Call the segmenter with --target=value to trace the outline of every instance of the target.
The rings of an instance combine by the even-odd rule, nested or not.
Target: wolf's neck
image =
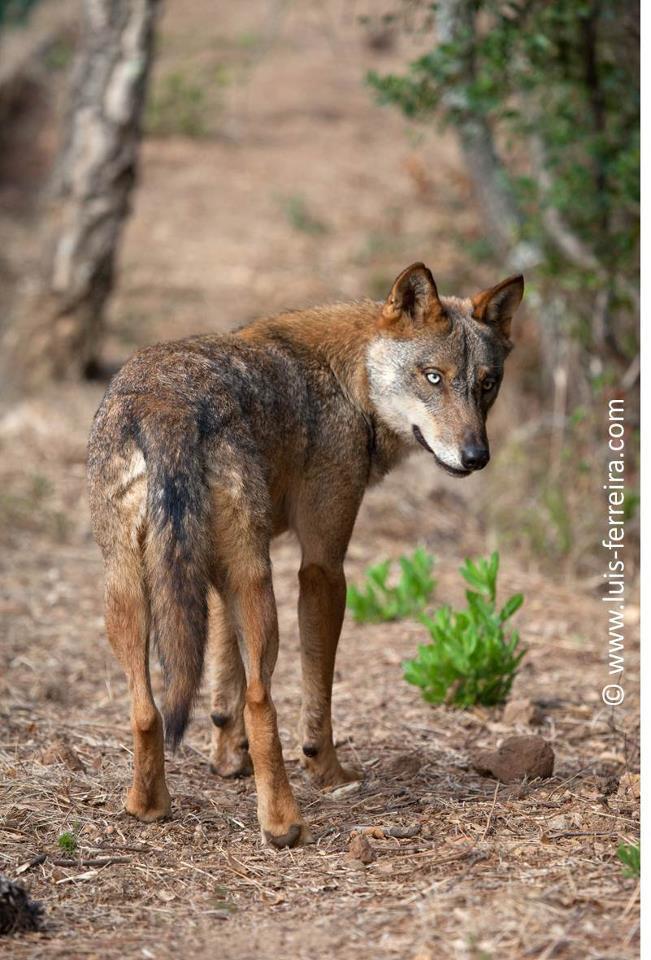
[[[315,361],[329,368],[337,379],[343,391],[353,404],[365,415],[370,415],[373,411],[370,399],[366,359],[369,345],[376,335],[376,323],[380,305],[370,300],[348,303],[338,303],[280,315],[276,317],[257,321],[242,330],[239,335],[249,340],[285,342],[292,345],[293,349],[304,352],[306,360]]]
[[[305,360],[328,368],[336,378],[345,396],[366,420],[371,434],[374,448],[371,482],[381,478],[407,454],[408,447],[379,415],[377,407],[371,396],[368,367],[369,347],[378,335],[377,319],[381,304],[369,300],[335,304],[280,315],[276,317],[257,321],[242,330],[239,335],[246,339],[291,344],[293,351],[305,352]]]

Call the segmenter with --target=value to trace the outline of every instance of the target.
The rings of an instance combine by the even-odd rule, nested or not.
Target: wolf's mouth
[[[418,443],[432,455],[439,466],[449,474],[452,476],[460,478],[468,476],[471,472],[471,471],[451,467],[438,458],[424,438],[419,428],[414,424],[412,428],[414,436]]]

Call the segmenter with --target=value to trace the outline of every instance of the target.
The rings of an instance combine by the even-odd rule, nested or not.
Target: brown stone
[[[541,725],[544,719],[542,711],[535,703],[528,699],[516,699],[508,702],[504,709],[502,719],[505,724],[526,726],[531,725]]]
[[[348,847],[348,858],[352,860],[357,860],[364,864],[368,864],[374,861],[375,855],[373,849],[366,836],[361,833],[355,832],[351,834]]]
[[[554,764],[554,752],[549,743],[539,736],[516,736],[508,738],[497,750],[479,750],[472,757],[473,766],[481,775],[493,777],[505,783],[519,781],[525,779],[548,778],[552,775]]]

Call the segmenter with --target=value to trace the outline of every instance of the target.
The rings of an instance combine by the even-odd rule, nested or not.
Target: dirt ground
[[[273,688],[290,777],[317,842],[301,850],[270,851],[259,842],[252,780],[219,781],[208,771],[209,699],[203,694],[184,745],[167,762],[174,817],[162,824],[141,825],[121,811],[132,764],[126,683],[108,648],[102,622],[102,562],[90,535],[85,494],[85,437],[103,388],[71,385],[0,408],[0,872],[22,881],[47,910],[47,932],[13,938],[4,948],[12,958],[254,958],[396,957],[411,960],[521,960],[526,957],[625,960],[638,954],[638,882],[623,876],[616,848],[639,834],[637,651],[639,611],[633,591],[626,609],[626,701],[614,710],[603,705],[600,691],[607,681],[607,620],[594,585],[541,575],[534,558],[503,556],[501,590],[527,596],[516,623],[529,650],[512,694],[541,704],[543,734],[557,753],[553,778],[532,784],[499,785],[472,770],[470,752],[526,729],[505,724],[501,708],[465,711],[429,707],[402,678],[401,664],[424,638],[418,624],[344,625],[334,689],[335,728],[343,759],[364,769],[363,783],[329,795],[316,792],[302,775],[294,732],[298,715],[297,547],[289,537],[277,541],[272,559],[283,643]],[[257,314],[328,299],[383,294],[400,267],[417,258],[431,263],[443,292],[470,292],[493,279],[467,253],[483,233],[451,138],[411,129],[396,113],[378,108],[361,82],[365,72],[403,62],[418,46],[409,36],[392,37],[359,20],[364,4],[252,2],[225,5],[218,18],[209,0],[167,5],[154,89],[165,89],[165,75],[216,79],[202,110],[201,136],[150,136],[144,145],[142,178],[121,256],[120,286],[111,308],[108,358],[117,363],[139,344],[192,332],[230,328]],[[436,471],[424,454],[415,456],[366,498],[347,560],[348,580],[359,580],[369,563],[426,545],[437,557],[437,603],[463,601],[459,562],[492,548],[476,505],[482,477],[456,482]],[[493,418],[496,448],[523,411],[508,385]],[[373,859],[365,865],[349,855],[350,832],[367,828]],[[76,832],[80,846],[69,864],[56,840],[66,830]],[[17,220],[12,230],[27,237],[30,223]]]

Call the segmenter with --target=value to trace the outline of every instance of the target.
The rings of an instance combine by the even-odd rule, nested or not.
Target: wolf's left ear
[[[405,317],[417,327],[439,319],[442,313],[442,308],[435,283],[431,272],[423,263],[417,262],[406,268],[397,278],[383,307],[380,321],[382,326],[387,327]]]
[[[522,275],[517,275],[508,278],[493,287],[479,293],[472,298],[473,310],[475,319],[495,327],[502,336],[508,340],[510,336],[511,321],[521,302],[524,291],[524,279]]]

